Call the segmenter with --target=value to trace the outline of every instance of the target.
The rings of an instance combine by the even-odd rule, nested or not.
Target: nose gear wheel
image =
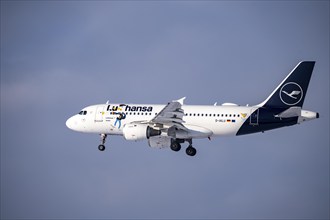
[[[98,147],[98,148],[100,151],[104,151],[105,149],[105,145],[104,145],[106,141],[107,135],[105,134],[100,134],[101,142],[101,143]]]

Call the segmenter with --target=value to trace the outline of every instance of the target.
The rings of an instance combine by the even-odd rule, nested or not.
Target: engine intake
[[[148,139],[151,137],[160,135],[161,133],[161,131],[153,128],[149,126],[144,124],[132,123],[130,124],[126,124],[124,128],[123,129],[123,135],[126,140],[131,140],[135,141],[139,140]]]
[[[146,135],[147,139],[148,139],[153,136],[156,136],[161,135],[161,131],[153,128],[149,126],[147,126]]]

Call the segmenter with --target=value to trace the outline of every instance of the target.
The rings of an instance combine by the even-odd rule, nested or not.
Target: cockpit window
[[[77,114],[82,115],[86,115],[87,113],[87,111],[81,111]]]

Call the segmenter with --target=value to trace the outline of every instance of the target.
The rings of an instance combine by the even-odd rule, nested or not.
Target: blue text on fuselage
[[[124,111],[128,112],[133,111],[150,112],[154,109],[153,108],[152,106],[131,106],[127,105],[117,106],[112,106],[108,105],[107,110],[108,111]]]

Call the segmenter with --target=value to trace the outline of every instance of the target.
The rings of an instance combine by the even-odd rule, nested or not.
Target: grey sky
[[[81,1],[1,1],[1,218],[194,218],[296,218],[329,219],[329,1],[206,1],[155,2]],[[176,153],[169,150],[150,149],[146,142],[127,142],[121,137],[111,137],[107,139],[107,150],[102,153],[96,149],[100,138],[96,135],[75,133],[65,127],[65,120],[87,105],[104,103],[108,100],[115,102],[164,104],[171,100],[187,96],[186,104],[207,104],[233,102],[241,105],[258,103],[264,100],[296,64],[302,60],[315,60],[316,64],[304,105],[305,109],[320,112],[321,118],[301,125],[248,136],[194,141],[198,154],[193,158],[186,156],[184,152]]]

